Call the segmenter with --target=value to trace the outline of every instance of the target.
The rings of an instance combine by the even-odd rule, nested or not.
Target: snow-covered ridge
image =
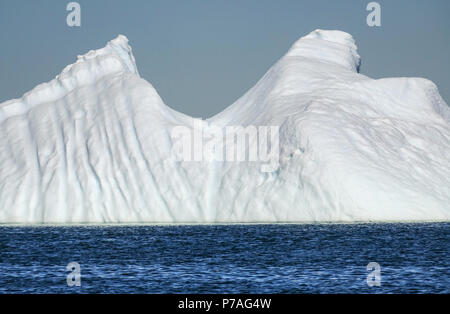
[[[375,80],[358,73],[360,59],[352,35],[339,31],[316,30],[298,40],[280,60],[248,92],[222,112],[202,123],[206,126],[280,126],[280,166],[274,173],[263,173],[260,162],[177,162],[173,159],[171,130],[178,126],[192,127],[198,121],[166,106],[150,83],[140,78],[127,38],[121,35],[101,49],[89,52],[67,67],[52,81],[40,85],[20,98],[0,104],[0,223],[133,222],[288,222],[339,221],[450,221],[450,110],[431,81],[419,78],[390,78]]]
[[[66,67],[56,78],[49,82],[43,83],[37,86],[32,90],[23,95],[21,99],[10,100],[0,105],[0,121],[12,116],[26,113],[31,108],[43,103],[53,102],[66,96],[75,89],[87,85],[94,84],[107,75],[128,71],[139,76],[131,48],[128,44],[128,40],[124,35],[119,35],[116,39],[112,40],[103,48],[91,51],[84,55],[78,57],[77,62]]]

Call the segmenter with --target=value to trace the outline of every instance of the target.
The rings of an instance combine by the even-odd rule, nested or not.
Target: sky
[[[413,0],[377,1],[381,6],[381,27],[369,27],[366,22],[368,0],[127,0],[78,0],[81,7],[81,27],[70,27],[66,24],[68,0],[0,0],[0,102],[19,97],[40,83],[51,80],[67,65],[75,62],[78,55],[100,48],[120,33],[129,37],[140,75],[154,86],[167,105],[178,111],[197,117],[207,118],[225,109],[252,87],[277,60],[282,57],[296,40],[316,29],[339,29],[352,34],[356,41],[362,60],[361,73],[373,78],[390,77],[425,77],[436,83],[444,99],[450,104],[450,0]]]

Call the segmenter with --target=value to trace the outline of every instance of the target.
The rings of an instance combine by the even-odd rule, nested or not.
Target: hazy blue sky
[[[121,33],[129,38],[141,76],[151,82],[168,106],[185,113],[204,118],[219,112],[233,102],[254,84],[289,48],[298,38],[317,28],[343,30],[352,34],[356,40],[362,60],[361,72],[374,78],[396,76],[417,76],[429,78],[437,84],[445,101],[450,102],[450,0],[401,0],[381,1],[382,21],[381,28],[369,28],[366,23],[366,6],[369,0],[310,0],[306,1],[296,0],[146,0],[79,0],[82,10],[82,27],[72,29],[66,25],[66,5],[71,1],[53,0],[0,0],[0,35],[1,45],[0,68],[0,102],[19,97],[39,83],[50,80],[66,66],[76,60],[76,56],[101,47]]]

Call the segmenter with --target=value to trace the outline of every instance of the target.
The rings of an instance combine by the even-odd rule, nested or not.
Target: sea
[[[346,293],[366,294],[391,293],[450,293],[450,223],[382,223],[340,224],[323,224],[152,225],[114,225],[100,226],[90,225],[62,226],[44,225],[34,226],[0,225],[0,294],[40,294],[44,293],[73,294],[82,293],[119,294],[236,293],[337,294]]]

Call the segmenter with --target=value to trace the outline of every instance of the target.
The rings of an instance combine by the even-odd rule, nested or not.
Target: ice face
[[[431,81],[418,78],[393,78],[374,80],[358,73],[360,61],[353,38],[345,32],[317,30],[298,40],[252,89],[221,113],[201,123],[208,135],[231,126],[254,127],[276,126],[279,131],[279,160],[273,171],[262,171],[263,161],[185,161],[174,158],[173,149],[176,144],[172,131],[177,128],[194,130],[199,121],[167,107],[152,86],[140,77],[127,38],[121,35],[101,49],[89,52],[51,81],[38,86],[21,98],[0,104],[0,223],[57,223],[176,222],[180,223],[227,222],[392,221],[450,221],[450,110]],[[252,144],[245,141],[246,149]]]

